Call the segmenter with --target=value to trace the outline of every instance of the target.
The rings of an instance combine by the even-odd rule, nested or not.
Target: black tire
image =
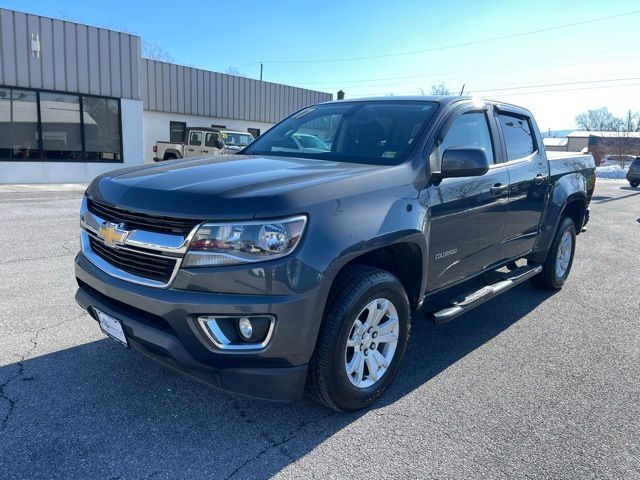
[[[354,265],[339,274],[334,283],[326,308],[315,351],[310,362],[307,380],[307,391],[312,398],[330,408],[340,411],[354,411],[367,407],[383,394],[392,382],[398,370],[406,349],[410,333],[410,305],[405,291],[399,280],[389,272],[368,266]],[[398,341],[395,352],[386,370],[374,384],[366,388],[358,388],[350,380],[345,369],[345,363],[347,351],[347,340],[352,331],[354,321],[367,305],[380,297],[391,301],[397,312],[399,327]]]
[[[637,188],[640,184],[640,180],[633,180],[631,181],[630,182],[630,186],[633,188]]]
[[[543,289],[556,290],[561,289],[568,277],[572,266],[575,251],[576,239],[576,229],[573,220],[567,217],[563,217],[558,228],[546,257],[545,261],[542,265],[542,272],[531,279],[532,283],[536,286]],[[566,231],[571,236],[571,249],[569,262],[563,275],[559,276],[556,271],[556,263],[561,241]]]
[[[166,161],[173,160],[177,159],[177,156],[174,154],[165,154],[164,159],[162,159]]]

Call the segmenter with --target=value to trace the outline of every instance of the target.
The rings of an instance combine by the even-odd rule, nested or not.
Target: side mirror
[[[440,172],[437,176],[441,178],[456,177],[465,177],[482,176],[488,172],[490,164],[484,149],[479,147],[450,147],[444,151]]]
[[[222,146],[222,142],[221,144],[220,140],[214,140],[214,147],[220,149],[224,148]]]

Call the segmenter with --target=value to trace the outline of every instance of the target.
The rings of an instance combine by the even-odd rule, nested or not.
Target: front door
[[[206,132],[205,135],[204,146],[202,149],[202,155],[220,155],[222,150],[217,147],[219,140],[219,136],[217,132]]]
[[[540,150],[541,139],[537,138],[535,133],[537,129],[533,126],[532,120],[526,113],[506,111],[501,108],[497,113],[497,120],[502,134],[510,180],[510,188],[509,201],[502,254],[504,260],[525,254],[532,250],[538,235],[539,225],[546,201],[549,182],[549,165],[544,155]]]
[[[429,236],[428,291],[433,291],[474,275],[499,260],[507,210],[509,175],[494,141],[496,135],[495,124],[485,109],[470,108],[466,111],[458,111],[447,121],[439,134],[430,155],[430,166],[440,166],[442,154],[448,147],[479,147],[483,148],[492,165],[485,175],[475,177],[445,178],[439,184],[428,187],[431,217]]]
[[[191,130],[189,133],[188,143],[185,149],[185,157],[196,157],[202,155],[203,139],[204,136],[202,131]]]

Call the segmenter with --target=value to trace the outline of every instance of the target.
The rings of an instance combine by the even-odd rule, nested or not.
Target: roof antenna
[[[464,83],[460,92],[460,96],[462,96],[465,88],[466,83],[465,85]]]

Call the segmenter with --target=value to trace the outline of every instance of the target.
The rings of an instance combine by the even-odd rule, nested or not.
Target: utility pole
[[[264,63],[260,62],[260,81],[262,81],[263,77],[263,64]]]

